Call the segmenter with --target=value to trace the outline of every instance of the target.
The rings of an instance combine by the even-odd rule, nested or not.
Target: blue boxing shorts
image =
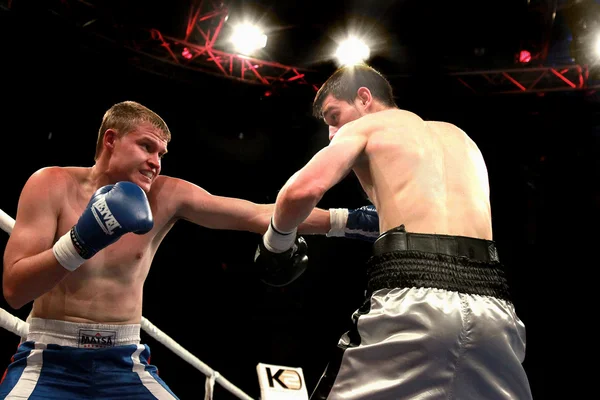
[[[84,324],[37,318],[30,318],[29,333],[13,356],[0,385],[0,399],[99,399],[178,399],[159,376],[156,367],[149,364],[150,350],[147,345],[140,344],[140,324],[126,325]]]
[[[523,365],[525,354],[525,326],[515,312],[503,266],[499,260],[494,242],[470,237],[409,233],[401,226],[382,234],[373,245],[373,255],[367,263],[368,286],[366,302],[353,315],[353,326],[339,341],[334,356],[311,396],[311,400],[396,400],[401,399],[516,400],[532,400],[532,395]]]

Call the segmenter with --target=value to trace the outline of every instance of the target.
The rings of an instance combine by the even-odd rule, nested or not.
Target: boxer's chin
[[[154,179],[152,178],[147,177],[147,176],[140,173],[135,176],[132,180],[132,182],[137,184],[139,186],[147,193],[149,192]]]

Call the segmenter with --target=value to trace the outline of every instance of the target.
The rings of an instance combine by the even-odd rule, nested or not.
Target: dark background
[[[571,313],[581,298],[572,295],[586,279],[580,267],[595,267],[593,262],[581,259],[577,245],[594,235],[598,206],[599,95],[594,90],[558,91],[512,95],[472,95],[447,84],[440,78],[445,71],[514,67],[514,54],[526,43],[546,56],[535,62],[580,62],[571,55],[574,7],[568,2],[487,1],[488,10],[476,2],[303,2],[294,6],[285,2],[236,2],[230,8],[258,9],[275,26],[265,58],[313,69],[318,87],[335,68],[325,57],[333,28],[342,24],[350,14],[360,15],[364,21],[378,21],[377,29],[388,35],[370,63],[391,78],[399,106],[421,114],[422,118],[449,121],[464,129],[481,148],[489,169],[494,235],[510,278],[516,311],[527,327],[526,369],[535,399],[555,398],[560,382],[550,380],[551,371],[567,374],[573,365],[557,361],[582,345]],[[131,64],[131,54],[118,43],[89,34],[35,2],[2,2],[0,10],[1,137],[3,151],[0,209],[15,217],[19,192],[30,174],[44,166],[92,165],[97,131],[104,111],[116,102],[135,99],[164,117],[174,135],[163,163],[163,174],[191,180],[214,194],[238,197],[261,203],[272,202],[286,179],[327,143],[327,127],[310,116],[314,91],[306,85],[270,88],[170,66],[152,69],[156,61],[136,55],[146,69]],[[316,236],[308,236],[311,266],[304,276],[284,290],[264,287],[248,273],[259,235],[243,232],[215,231],[180,221],[167,236],[157,254],[145,287],[144,316],[209,366],[255,399],[260,397],[255,365],[260,362],[303,368],[309,394],[315,386],[340,335],[349,328],[351,313],[361,304],[365,281],[363,264],[369,255],[368,243]],[[161,376],[181,399],[204,398],[204,376],[143,332]],[[126,23],[156,27],[176,34],[184,22],[185,1],[156,5],[130,1],[105,3]],[[349,176],[325,195],[319,207],[355,207],[368,203],[353,175]],[[7,365],[19,339],[2,330],[0,369]],[[0,306],[25,320],[31,306],[13,311],[2,299]],[[558,5],[555,20],[530,8],[549,9]],[[215,386],[215,399],[233,398],[219,385]],[[0,247],[6,244],[7,235],[0,237]]]

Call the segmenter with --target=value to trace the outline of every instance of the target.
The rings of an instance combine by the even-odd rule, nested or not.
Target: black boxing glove
[[[269,228],[262,238],[256,250],[254,260],[255,272],[261,281],[270,286],[279,287],[286,286],[293,282],[303,274],[307,268],[308,264],[308,258],[307,253],[308,247],[304,238],[300,236],[296,236],[296,230],[288,233],[283,233],[276,230],[271,222]],[[281,249],[287,247],[289,242],[292,245],[286,250]]]

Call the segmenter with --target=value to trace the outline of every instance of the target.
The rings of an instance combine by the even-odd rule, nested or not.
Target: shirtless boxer
[[[270,226],[257,250],[255,262],[260,264],[279,263],[282,254],[292,253],[291,259],[299,258],[303,248],[296,246],[298,226],[307,218],[325,193],[352,170],[378,211],[381,235],[373,245],[373,254],[367,264],[368,282],[366,302],[353,315],[353,328],[339,339],[336,358],[330,362],[310,399],[350,400],[449,399],[472,400],[489,399],[531,399],[530,387],[522,364],[525,354],[525,326],[515,313],[505,276],[492,236],[488,175],[483,156],[475,143],[459,128],[449,123],[423,120],[416,114],[396,107],[389,81],[367,64],[339,68],[319,90],[313,103],[315,115],[324,119],[329,128],[330,143],[289,179],[279,192]]]
[[[0,386],[0,398],[13,399],[172,399],[176,397],[158,375],[156,367],[148,363],[150,355],[149,346],[140,343],[140,327],[144,283],[159,245],[176,222],[183,219],[208,228],[249,231],[262,234],[266,231],[274,205],[257,204],[244,200],[213,195],[200,187],[184,180],[160,175],[162,159],[172,135],[163,119],[141,104],[128,101],[116,104],[105,113],[99,130],[94,165],[90,167],[49,167],[40,169],[29,177],[20,195],[15,224],[4,253],[3,292],[9,305],[17,309],[33,301],[28,335],[18,348]],[[315,210],[300,228],[306,233],[346,236],[346,232],[354,236],[358,230],[366,240],[378,234],[377,214],[372,210],[362,208],[357,210]],[[277,270],[257,271],[265,282],[279,285],[295,279],[298,275],[282,277]],[[367,232],[374,223],[374,232]]]

